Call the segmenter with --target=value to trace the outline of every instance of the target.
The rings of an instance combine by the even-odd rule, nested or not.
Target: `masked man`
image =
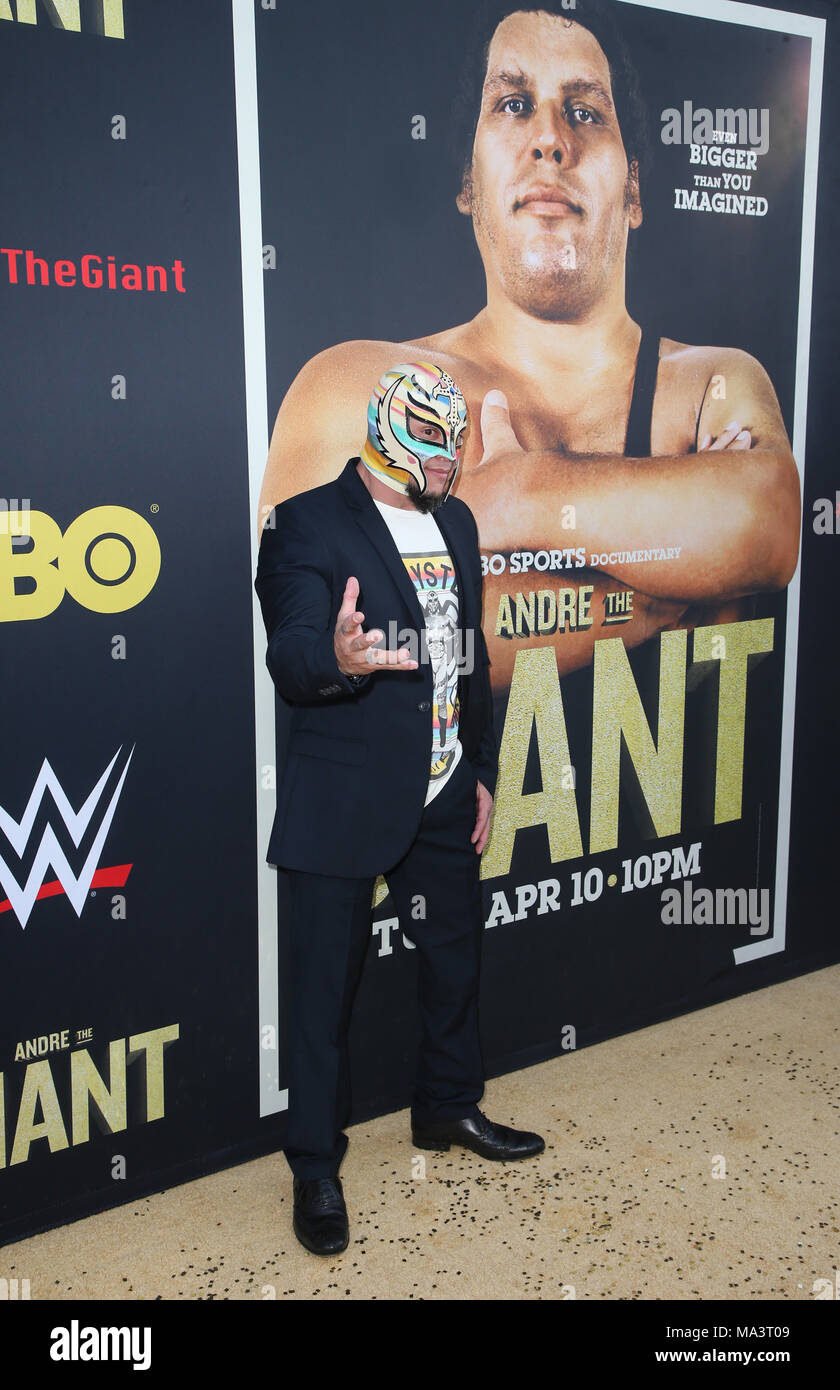
[[[346,1029],[371,929],[371,903],[376,875],[384,873],[400,920],[409,922],[417,954],[421,1038],[411,1110],[413,1145],[446,1150],[453,1141],[491,1159],[516,1159],[543,1151],[541,1136],[490,1122],[477,1108],[484,1089],[477,1009],[482,918],[479,867],[488,832],[498,765],[487,656],[481,625],[482,581],[476,524],[469,508],[451,494],[467,429],[467,404],[450,374],[426,361],[386,369],[369,399],[367,436],[360,456],[351,457],[337,479],[282,502],[271,511],[261,536],[256,585],[268,636],[267,664],[276,688],[292,708],[286,768],[278,780],[278,800],[267,860],[288,871],[290,912],[290,1099],[285,1154],[294,1175],[294,1232],[313,1253],[336,1254],[350,1241],[339,1170],[346,1148],[351,1103]]]

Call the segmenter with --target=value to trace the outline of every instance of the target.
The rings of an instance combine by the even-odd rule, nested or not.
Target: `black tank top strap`
[[[643,327],[637,357],[635,377],[627,427],[624,454],[628,457],[651,457],[651,421],[658,368],[660,339],[658,333]]]

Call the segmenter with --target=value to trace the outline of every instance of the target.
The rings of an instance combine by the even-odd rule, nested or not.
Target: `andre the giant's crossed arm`
[[[597,615],[604,592],[633,588],[633,618],[619,629],[626,646],[632,647],[677,624],[731,620],[739,616],[739,597],[785,587],[796,569],[800,528],[800,483],[773,387],[763,367],[744,351],[721,348],[683,348],[673,353],[674,367],[662,386],[665,412],[678,420],[665,434],[674,451],[645,459],[627,459],[617,453],[583,454],[556,447],[561,430],[540,431],[515,396],[516,383],[503,382],[512,413],[494,397],[486,370],[436,348],[433,356],[463,384],[472,422],[455,491],[474,511],[484,553],[583,547],[588,567],[515,575],[487,573],[484,588],[484,621],[494,686],[507,685],[517,644],[493,635],[499,595],[528,587],[593,585],[590,611]],[[392,362],[418,352],[418,345],[354,342],[328,349],[306,364],[288,392],[277,417],[261,497],[261,520],[275,502],[335,478],[348,458],[360,452],[358,420],[367,400],[369,380]],[[589,663],[600,629],[595,625],[532,640],[532,644],[555,646],[560,674]],[[611,553],[679,545],[679,557],[641,562],[608,562]],[[569,504],[575,508],[575,530],[561,528],[561,511]],[[725,378],[726,399],[717,399],[711,383]],[[591,555],[607,558],[602,568],[588,566]],[[540,449],[541,433],[553,447]]]
[[[483,458],[462,479],[458,495],[482,514],[480,532],[483,549],[505,552],[511,537],[527,537],[532,550],[558,544],[556,516],[567,501],[575,507],[575,543],[598,555],[662,546],[676,534],[681,555],[667,560],[605,564],[602,570],[647,595],[678,601],[718,601],[787,586],[797,565],[800,519],[800,499],[797,472],[783,425],[768,402],[727,401],[725,410],[707,414],[731,416],[727,426],[712,418],[716,438],[706,428],[697,453],[643,459],[522,450],[513,431],[504,394],[489,392],[482,409]]]

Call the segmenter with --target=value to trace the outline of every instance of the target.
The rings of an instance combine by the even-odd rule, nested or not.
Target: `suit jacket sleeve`
[[[489,673],[489,658],[481,622],[483,599],[483,582],[481,570],[478,534],[474,518],[470,512],[473,524],[477,562],[476,597],[476,610],[479,616],[476,633],[475,648],[475,670],[471,679],[476,681],[481,694],[484,713],[484,724],[480,739],[478,756],[473,760],[480,781],[494,797],[498,773],[498,742],[495,730],[493,708],[493,699]]]
[[[309,524],[299,507],[290,506],[292,499],[272,509],[261,535],[255,587],[260,602],[268,639],[266,663],[278,692],[289,701],[319,702],[338,696],[354,695],[366,686],[373,673],[354,683],[339,669],[334,648],[334,628],[341,597],[333,593],[332,569],[323,536],[315,523]]]

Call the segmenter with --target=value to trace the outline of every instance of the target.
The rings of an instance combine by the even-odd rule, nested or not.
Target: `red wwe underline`
[[[124,886],[133,864],[126,864],[107,868],[101,868],[97,870],[92,879],[90,887]],[[42,885],[36,896],[36,901],[40,899],[64,894],[66,891],[59,880],[53,880]],[[0,903],[0,913],[11,909],[11,901],[7,899]]]

